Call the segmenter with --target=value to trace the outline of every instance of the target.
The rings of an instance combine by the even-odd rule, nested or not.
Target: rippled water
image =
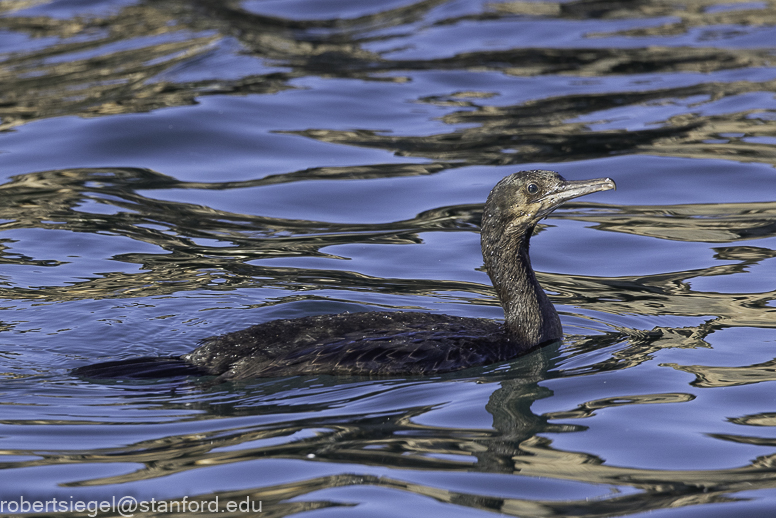
[[[170,516],[183,505],[248,516],[247,502],[270,516],[579,516],[760,516],[776,507],[776,145],[776,1],[604,2],[389,1],[5,0],[0,12],[0,468],[0,515],[56,498],[59,511],[78,516],[143,510],[75,508],[125,498],[149,506],[147,515]],[[199,339],[272,319],[331,312],[405,308],[499,319],[503,315],[482,267],[478,233],[482,202],[501,176],[528,168],[553,168],[571,180],[611,175],[619,189],[575,200],[548,218],[532,242],[532,262],[563,318],[565,341],[509,363],[423,379],[286,378],[210,386],[196,379],[98,383],[71,376],[70,369],[95,361],[189,352]]]

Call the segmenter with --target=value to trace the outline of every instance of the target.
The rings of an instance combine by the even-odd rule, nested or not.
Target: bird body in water
[[[370,312],[312,316],[269,322],[231,333],[206,339],[191,353],[178,357],[147,357],[89,365],[73,370],[76,375],[95,378],[155,378],[184,375],[213,375],[222,381],[261,377],[320,374],[349,375],[415,375],[439,373],[509,360],[540,346],[562,339],[562,328],[557,312],[538,282],[530,263],[529,244],[535,225],[565,201],[591,193],[616,188],[610,178],[569,182],[553,171],[532,170],[515,173],[504,178],[490,192],[482,216],[481,241],[484,264],[504,310],[505,323],[484,319],[415,312]]]

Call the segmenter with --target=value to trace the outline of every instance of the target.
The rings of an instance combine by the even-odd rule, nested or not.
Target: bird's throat
[[[502,235],[498,243],[492,248],[493,254],[486,258],[486,268],[503,307],[505,315],[505,327],[510,337],[530,347],[562,338],[562,330],[557,312],[537,280],[531,265],[529,254],[530,237],[534,228],[530,228],[523,235],[511,237]]]

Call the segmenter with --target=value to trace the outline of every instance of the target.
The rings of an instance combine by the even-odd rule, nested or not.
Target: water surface
[[[22,503],[58,499],[74,517],[91,513],[75,504],[119,501],[157,505],[147,515],[169,516],[184,503],[206,515],[211,509],[243,516],[258,509],[271,516],[638,516],[756,516],[776,507],[776,401],[773,396],[776,364],[776,105],[776,2],[623,2],[347,1],[19,0],[0,3],[0,439],[0,495],[16,513]],[[501,319],[502,312],[481,265],[479,225],[483,201],[496,181],[515,170],[551,168],[571,179],[611,176],[619,189],[575,200],[545,220],[532,241],[532,262],[563,319],[565,341],[512,362],[424,378],[361,379],[326,376],[253,380],[213,386],[196,379],[97,383],[70,375],[71,368],[98,361],[189,352],[199,339],[274,319],[343,311],[416,310]],[[141,513],[131,506],[98,514]],[[254,509],[226,508],[247,501]]]

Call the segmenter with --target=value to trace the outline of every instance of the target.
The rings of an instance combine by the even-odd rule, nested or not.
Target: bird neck
[[[530,237],[534,230],[532,226],[520,235],[501,235],[489,243],[488,250],[484,257],[487,270],[505,313],[505,327],[510,337],[527,346],[533,346],[562,338],[562,329],[557,312],[537,280],[531,265],[529,253]],[[483,239],[491,239],[489,235],[483,235]]]

